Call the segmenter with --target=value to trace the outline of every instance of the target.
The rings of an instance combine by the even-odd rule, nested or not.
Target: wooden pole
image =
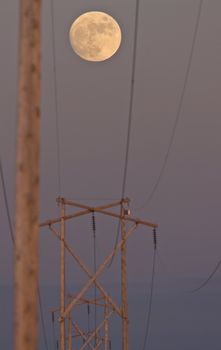
[[[38,275],[38,248],[39,230],[38,226],[39,218],[39,133],[40,111],[40,48],[41,42],[40,38],[41,28],[41,0],[20,0],[20,19],[19,70],[17,136],[16,175],[16,235],[15,258],[15,350],[37,350],[38,329],[38,304],[37,297]]]
[[[65,205],[63,200],[61,199],[60,203],[61,211],[61,242],[60,249],[61,247],[60,260],[60,315],[61,313],[60,320],[60,350],[65,350],[65,318],[63,314],[65,310],[65,222],[64,218],[65,214]]]

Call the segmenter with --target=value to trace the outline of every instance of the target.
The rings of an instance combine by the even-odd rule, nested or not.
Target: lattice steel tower
[[[60,346],[60,350],[82,350],[86,349],[96,350],[100,349],[109,350],[110,346],[109,331],[111,318],[114,314],[121,319],[122,325],[122,335],[121,339],[122,345],[122,350],[128,350],[128,307],[127,284],[127,240],[139,225],[143,225],[151,228],[156,229],[157,225],[131,216],[129,207],[130,199],[124,199],[120,201],[97,207],[93,207],[74,202],[63,198],[57,198],[60,209],[60,217],[43,222],[40,227],[47,226],[50,230],[60,241],[60,306],[58,310],[59,314],[60,332],[59,340]],[[66,242],[66,229],[65,225],[66,221],[90,214],[92,213],[92,218],[95,212],[110,217],[116,220],[120,221],[120,226],[121,236],[109,255],[106,256],[104,260],[96,270],[92,272],[86,265],[70,245]],[[121,303],[120,305],[115,301],[101,284],[98,279],[117,253],[120,253],[121,267]],[[87,276],[87,282],[76,294],[67,296],[65,289],[65,254],[66,252],[72,256],[76,263]],[[88,315],[93,304],[95,314],[99,310],[99,323],[95,322],[93,330],[85,327],[81,327],[76,319],[77,308],[81,307],[87,305]],[[92,287],[96,292],[92,298],[87,297],[86,294]],[[74,213],[66,215],[66,207],[73,207]],[[76,339],[81,337],[82,341],[80,346]],[[117,213],[109,209],[119,209]]]

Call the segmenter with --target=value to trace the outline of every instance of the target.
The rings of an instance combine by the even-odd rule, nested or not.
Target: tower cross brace
[[[105,350],[109,350],[109,325],[111,317],[114,314],[121,318],[122,326],[122,350],[129,350],[128,337],[128,307],[127,284],[127,241],[139,224],[156,230],[158,225],[147,221],[132,217],[130,214],[129,206],[130,200],[126,199],[97,207],[93,207],[62,198],[58,198],[57,201],[60,208],[60,217],[46,221],[40,224],[40,228],[47,226],[50,230],[60,242],[60,306],[59,310],[60,336],[60,350],[66,350],[66,345],[68,345],[68,350],[73,350],[73,339],[80,337],[84,343],[78,349],[76,346],[76,341],[74,349],[79,350],[83,350],[86,348],[93,350],[97,350],[102,347]],[[121,237],[108,256],[107,255],[96,271],[92,273],[70,245],[66,242],[66,233],[65,222],[72,219],[90,214],[91,213],[97,213],[120,220],[121,233]],[[121,255],[121,305],[119,306],[108,293],[98,280],[110,262],[119,251]],[[66,252],[70,254],[81,269],[87,275],[88,280],[77,294],[69,296],[69,301],[65,297],[65,256]],[[78,323],[72,320],[72,313],[78,307],[85,304],[89,305],[91,304],[104,309],[103,318],[93,331],[87,332],[81,329]],[[93,285],[95,286],[101,295],[100,299],[93,300],[88,300],[85,295]],[[66,206],[75,207],[75,212],[70,215],[66,215]],[[114,208],[120,208],[119,214],[111,210]],[[60,224],[59,230],[53,226]],[[93,345],[91,340],[95,340]],[[103,332],[103,337],[100,333]]]

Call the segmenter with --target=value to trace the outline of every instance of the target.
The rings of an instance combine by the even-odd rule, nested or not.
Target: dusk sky
[[[221,0],[204,0],[189,77],[174,140],[164,173],[156,192],[148,205],[144,205],[156,182],[166,154],[177,112],[191,48],[199,4],[199,0],[140,0],[134,99],[126,192],[126,196],[130,198],[132,215],[159,224],[157,270],[148,350],[219,350],[221,342],[221,269],[206,287],[197,293],[189,293],[206,279],[221,257],[220,232],[221,185],[221,100],[220,96],[221,86]],[[91,205],[99,205],[121,197],[126,144],[131,82],[135,12],[135,0],[89,1],[54,0],[54,9],[59,132],[61,165],[61,196]],[[0,92],[1,117],[0,122],[0,147],[11,214],[14,218],[15,196],[15,160],[18,41],[18,1],[7,0],[1,5],[0,18],[1,63],[0,68],[1,85]],[[59,211],[55,200],[59,194],[58,184],[55,105],[52,42],[51,10],[49,0],[43,2],[41,161],[41,221],[58,216]],[[130,328],[130,349],[141,350],[145,329],[144,321],[150,289],[153,249],[152,231],[139,228],[128,242],[128,269]],[[74,19],[84,12],[93,10],[107,12],[117,20],[122,30],[122,43],[118,52],[109,60],[99,63],[84,61],[73,52],[69,42],[69,29]],[[2,188],[0,185],[1,239],[0,270],[1,306],[5,319],[0,328],[0,348],[7,350],[12,348],[12,313],[13,251],[4,205]],[[58,241],[45,229],[40,231],[40,280],[50,349],[53,350],[49,309],[58,306],[59,258]],[[92,239],[91,216],[69,227],[68,239],[90,267],[92,260]],[[99,263],[113,247],[116,234],[117,223],[97,215],[97,242]],[[117,257],[102,281],[110,286],[113,295],[119,293],[119,261]],[[75,288],[84,281],[79,272],[68,262],[69,289]]]

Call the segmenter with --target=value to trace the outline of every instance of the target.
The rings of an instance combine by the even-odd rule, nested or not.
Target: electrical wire
[[[55,30],[54,9],[54,0],[50,0],[51,10],[51,17],[52,37],[52,53],[53,59],[52,63],[53,67],[54,85],[54,89],[55,109],[55,113],[56,133],[56,144],[57,164],[57,174],[58,188],[58,192],[59,198],[61,195],[62,186],[61,175],[61,165],[60,144],[59,123],[58,101],[57,75],[56,60],[56,51]]]
[[[156,236],[156,232],[154,229],[154,250],[153,259],[152,272],[151,279],[150,296],[148,306],[147,316],[145,334],[144,339],[143,346],[142,350],[145,350],[148,343],[148,339],[149,335],[151,320],[152,309],[153,299],[154,286],[155,278],[155,269],[156,265],[157,247]]]
[[[220,259],[213,270],[212,271],[209,275],[207,279],[198,287],[190,292],[194,293],[197,292],[206,286],[216,273],[220,267],[221,265],[221,259]]]
[[[15,238],[13,226],[9,208],[7,191],[6,188],[4,174],[3,167],[1,159],[0,160],[0,174],[3,191],[3,194],[6,211],[7,215],[7,219],[10,232],[10,236],[13,246],[14,249],[15,247]],[[49,349],[47,340],[46,333],[44,318],[42,306],[40,290],[38,286],[37,292],[38,296],[39,307],[40,311],[41,327],[42,325],[43,336],[45,348],[47,350]]]
[[[8,198],[6,188],[4,177],[2,162],[0,158],[0,173],[2,186],[3,192],[3,194],[5,206],[9,228],[11,240],[14,247],[15,243],[14,232],[11,218],[10,213],[8,201]]]
[[[136,69],[137,47],[138,30],[139,16],[139,9],[140,1],[138,0],[136,2],[135,16],[134,35],[133,53],[132,64],[131,84],[130,93],[129,107],[128,126],[127,130],[126,149],[125,160],[124,165],[123,180],[121,198],[123,199],[125,195],[126,186],[127,178],[128,166],[129,154],[130,146],[131,134],[132,118],[133,114],[134,98],[135,77]]]
[[[133,114],[134,98],[135,77],[136,71],[137,48],[138,31],[139,17],[140,0],[136,0],[135,15],[134,33],[133,48],[132,66],[131,77],[130,95],[129,102],[128,126],[127,128],[126,149],[123,174],[123,179],[121,195],[121,199],[124,199],[125,195],[127,179],[128,167],[129,154],[130,146],[131,134],[132,118]],[[119,240],[120,230],[120,220],[118,221],[117,232],[114,244],[114,251],[116,251],[116,248]],[[116,254],[114,254],[108,266],[110,268],[113,262],[115,255]],[[121,209],[122,211],[122,206]]]
[[[156,192],[158,188],[165,171],[171,151],[174,141],[179,120],[181,115],[184,99],[187,86],[190,74],[192,63],[194,53],[196,42],[199,26],[202,11],[203,3],[204,0],[200,0],[199,2],[197,14],[196,21],[194,28],[193,37],[189,56],[188,60],[187,67],[184,79],[184,83],[182,89],[180,98],[178,103],[178,107],[171,135],[165,156],[158,176],[154,185],[148,197],[142,205],[133,209],[137,210],[140,210],[149,205]]]
[[[49,350],[48,345],[46,331],[45,322],[43,312],[42,300],[39,285],[37,289],[39,305],[40,315],[42,330],[43,336],[45,347],[46,350]]]

